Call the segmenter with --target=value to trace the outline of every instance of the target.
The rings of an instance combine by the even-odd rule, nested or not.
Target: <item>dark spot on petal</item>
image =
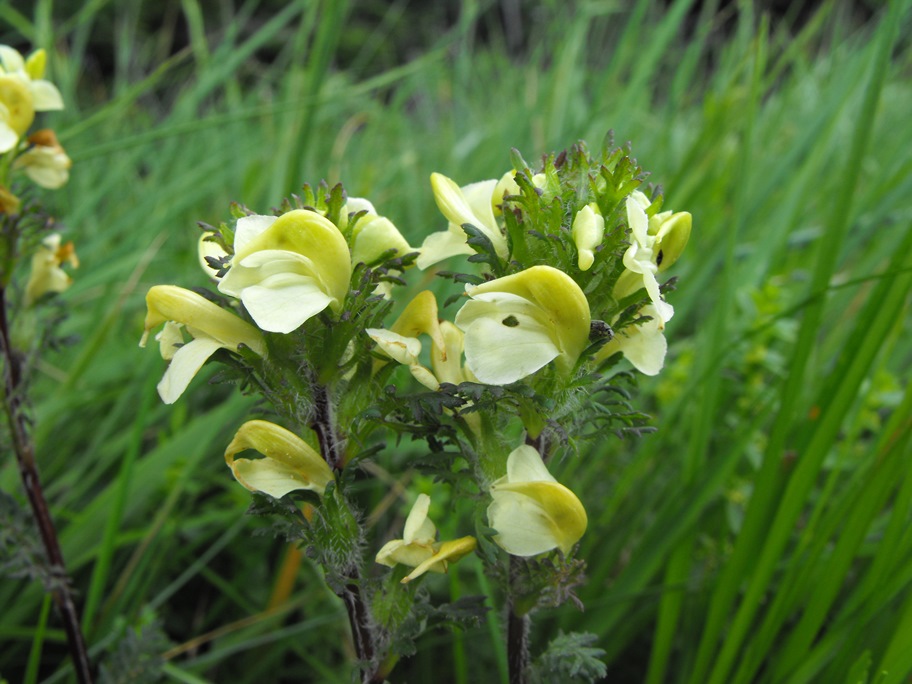
[[[660,250],[659,251],[656,258],[656,262],[657,266],[661,266],[663,259],[663,252],[664,251]]]
[[[519,323],[518,319],[512,315],[508,315],[502,322],[503,325],[509,327],[518,327]]]

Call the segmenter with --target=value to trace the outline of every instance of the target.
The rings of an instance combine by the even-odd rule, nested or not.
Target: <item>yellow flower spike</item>
[[[348,290],[352,267],[348,246],[340,230],[323,216],[309,210],[293,210],[278,217],[254,215],[238,219],[235,235],[235,255],[230,269],[217,287],[221,292],[239,298],[259,327],[269,332],[288,333],[298,328],[307,320],[325,309],[340,310]]]
[[[556,481],[548,471],[537,451],[531,446],[523,445],[513,451],[507,459],[507,474],[490,485],[490,492],[493,500],[487,511],[489,525],[497,531],[494,541],[512,555],[529,557],[558,548],[566,555],[584,534],[588,523],[586,511],[574,493]]]
[[[431,234],[425,239],[416,262],[419,269],[424,269],[446,258],[460,254],[473,254],[474,250],[467,244],[467,236],[461,225],[468,223],[476,227],[490,240],[497,254],[504,259],[508,257],[507,242],[495,218],[493,205],[500,202],[500,198],[495,198],[495,191],[498,181],[493,179],[474,183],[460,188],[455,182],[439,173],[432,173],[431,183],[438,208],[449,222],[447,230]]]
[[[470,536],[448,542],[435,542],[436,528],[431,520],[427,517],[430,505],[430,497],[425,494],[419,494],[406,520],[403,538],[389,541],[378,552],[375,559],[377,563],[391,567],[401,563],[415,569],[400,582],[407,583],[427,572],[446,573],[450,562],[455,562],[473,551],[476,546],[476,540]]]
[[[173,323],[159,337],[162,356],[171,361],[158,387],[158,392],[164,403],[171,404],[178,399],[207,359],[221,347],[235,353],[242,344],[261,356],[266,354],[265,340],[258,330],[238,317],[191,291],[176,286],[160,285],[151,288],[146,296],[147,312],[140,346],[145,347],[150,331],[164,323]],[[182,328],[186,330],[192,338],[190,342],[183,344]]]
[[[474,286],[466,285],[466,292],[471,298],[456,315],[455,323],[465,334],[466,365],[480,382],[491,384],[507,384],[532,374],[554,359],[561,373],[569,373],[588,343],[591,322],[588,301],[580,288],[568,275],[552,267],[540,265],[515,274]]]
[[[277,499],[295,490],[311,490],[322,496],[328,484],[334,480],[331,469],[318,453],[299,437],[286,429],[270,422],[261,420],[252,420],[243,424],[225,451],[225,460],[239,483],[249,490],[262,492]],[[245,450],[255,450],[265,457],[254,460],[234,457]]]
[[[604,219],[598,212],[597,204],[592,203],[584,207],[577,213],[572,226],[572,235],[578,250],[578,265],[581,270],[586,271],[594,264],[594,251],[601,242],[604,235],[605,225]]]
[[[26,286],[24,300],[25,305],[29,306],[46,294],[63,292],[71,285],[72,279],[61,267],[64,263],[76,269],[79,264],[72,241],[62,245],[59,234],[52,234],[45,238],[38,250],[32,257],[31,270],[30,276]]]
[[[26,152],[18,157],[13,165],[13,169],[22,169],[31,180],[41,187],[52,189],[58,189],[66,183],[69,177],[69,172],[72,162],[58,141],[54,132],[49,129],[42,129],[29,136],[28,142],[32,145]]]
[[[651,320],[639,325],[628,326],[616,333],[614,338],[605,344],[594,356],[595,362],[600,362],[619,351],[623,353],[624,357],[638,370],[646,375],[653,376],[658,374],[662,370],[667,350],[667,342],[663,335],[663,327],[654,306],[649,303],[640,311],[641,315],[650,316]]]

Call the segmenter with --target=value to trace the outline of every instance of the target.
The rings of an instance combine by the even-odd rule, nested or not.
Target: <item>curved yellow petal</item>
[[[271,422],[260,420],[252,420],[243,424],[225,451],[225,459],[240,484],[253,491],[261,491],[277,498],[291,491],[302,489],[313,490],[322,496],[328,483],[334,480],[332,471],[320,455],[297,435]],[[236,459],[235,455],[246,450],[255,450],[266,458],[259,460]]]
[[[139,346],[144,346],[150,331],[159,325],[169,321],[183,324],[189,328],[201,331],[218,341],[226,348],[236,350],[241,343],[260,355],[265,355],[266,351],[265,341],[261,333],[255,328],[235,315],[223,309],[194,292],[176,286],[166,285],[159,285],[151,287],[146,297],[147,313],[144,326],[145,330]]]

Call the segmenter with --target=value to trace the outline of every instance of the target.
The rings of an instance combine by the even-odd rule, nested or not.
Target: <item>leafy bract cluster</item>
[[[348,197],[341,186],[308,186],[270,214],[257,214],[240,205],[232,206],[233,222],[201,226],[200,261],[215,288],[203,294],[171,284],[149,290],[143,346],[156,328],[161,355],[170,363],[158,390],[165,403],[175,402],[207,359],[225,362],[227,377],[267,399],[272,420],[248,420],[227,443],[226,460],[240,484],[276,500],[276,514],[288,523],[288,503],[297,500],[303,513],[289,519],[349,609],[358,656],[378,667],[385,647],[407,654],[403,635],[411,634],[424,593],[396,587],[444,571],[476,550],[492,575],[509,584],[508,558],[523,559],[521,588],[513,587],[514,613],[572,598],[571,588],[582,580],[583,562],[572,557],[589,519],[577,494],[551,474],[546,462],[607,426],[621,432],[639,429],[643,416],[630,407],[624,385],[631,374],[609,370],[624,357],[638,371],[652,375],[662,369],[666,348],[663,332],[674,311],[658,278],[680,256],[690,234],[690,214],[662,211],[662,194],[641,192],[645,176],[625,148],[614,147],[608,139],[596,157],[581,142],[532,168],[514,150],[512,170],[497,178],[462,186],[435,172],[430,185],[447,225],[416,248],[365,198]],[[358,504],[359,492],[380,459],[384,466],[422,471],[439,481],[436,489],[415,494],[403,529],[372,543]],[[460,308],[448,320],[431,290],[402,298],[410,269],[426,269],[457,258],[463,267],[438,272],[463,290],[446,300]],[[384,450],[391,435],[425,440],[428,454],[403,464]],[[474,509],[475,535],[462,534],[456,495]],[[436,523],[433,501],[452,500],[457,514]],[[364,566],[364,546],[389,573]]]

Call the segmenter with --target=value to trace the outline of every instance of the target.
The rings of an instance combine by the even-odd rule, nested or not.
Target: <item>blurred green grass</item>
[[[641,380],[636,402],[653,414],[657,433],[635,441],[606,440],[556,466],[558,477],[577,491],[591,515],[581,554],[589,566],[582,614],[570,606],[536,617],[537,650],[560,629],[593,631],[607,654],[612,682],[902,682],[912,671],[912,471],[909,467],[910,269],[912,265],[912,92],[908,2],[892,2],[862,22],[848,3],[821,2],[798,23],[765,14],[752,4],[546,2],[527,13],[520,47],[497,20],[498,6],[465,0],[454,17],[437,12],[416,25],[416,8],[400,2],[384,14],[368,3],[291,2],[272,12],[254,2],[209,15],[196,0],[172,3],[174,22],[161,28],[144,24],[145,3],[89,2],[76,10],[39,0],[30,13],[2,5],[5,44],[48,48],[51,74],[71,106],[48,119],[75,161],[69,186],[47,198],[77,244],[82,266],[69,293],[66,331],[81,341],[47,357],[35,394],[36,436],[42,469],[97,656],[123,627],[154,611],[179,650],[167,666],[176,681],[348,680],[345,613],[307,562],[285,613],[265,613],[283,550],[271,538],[251,536],[261,523],[243,515],[249,500],[222,465],[222,448],[253,403],[201,380],[175,407],[160,406],[153,389],[164,368],[154,353],[137,349],[146,291],[153,284],[205,285],[196,260],[196,221],[224,221],[232,199],[263,212],[304,182],[343,181],[351,195],[367,196],[415,243],[442,225],[430,194],[428,174],[440,170],[461,183],[502,175],[514,146],[529,160],[583,138],[595,146],[611,128],[666,190],[666,206],[694,214],[694,237],[673,274],[679,277],[666,371],[655,380]],[[394,672],[394,679],[474,681],[497,669],[496,610],[491,626],[462,634],[430,633]],[[61,633],[40,627],[40,588],[5,579],[0,588],[0,674],[17,681],[37,633],[46,639],[41,677],[63,682]],[[480,590],[470,561],[429,586],[442,600]],[[16,467],[4,458],[0,485],[18,492]],[[365,483],[366,502],[379,506],[389,485]],[[92,54],[100,34],[110,37],[111,53]],[[403,445],[392,457],[400,464],[421,445]],[[396,521],[379,515],[378,539]],[[194,638],[224,629],[196,647]]]

